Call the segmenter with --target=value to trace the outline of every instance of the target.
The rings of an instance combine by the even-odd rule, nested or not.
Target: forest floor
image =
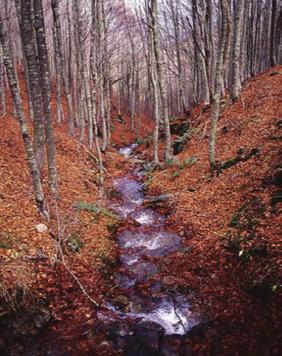
[[[241,100],[234,104],[227,104],[220,116],[217,133],[217,157],[221,161],[232,165],[235,158],[242,155],[247,158],[220,172],[212,179],[209,172],[208,153],[208,125],[210,110],[204,111],[197,107],[189,117],[193,134],[190,140],[171,166],[152,175],[149,187],[150,194],[168,194],[170,198],[170,214],[167,222],[171,229],[182,235],[186,244],[192,249],[187,253],[172,254],[163,260],[163,277],[171,276],[168,282],[181,290],[187,289],[190,294],[195,296],[193,305],[205,313],[210,324],[200,338],[190,340],[196,355],[278,355],[281,351],[281,311],[279,307],[281,268],[279,251],[281,246],[281,166],[282,68],[278,67],[247,81],[242,89]],[[250,158],[246,157],[252,150],[256,154]]]
[[[241,100],[234,104],[226,104],[219,121],[217,155],[222,162],[240,156],[239,162],[223,170],[216,177],[210,178],[208,160],[208,122],[211,111],[198,107],[186,118],[180,120],[189,122],[193,135],[172,164],[164,169],[148,173],[147,189],[150,194],[169,194],[170,202],[162,208],[168,213],[167,227],[181,235],[187,250],[169,255],[162,260],[161,274],[155,276],[189,295],[194,309],[198,309],[208,322],[188,341],[195,355],[279,355],[279,334],[280,330],[278,304],[279,292],[279,228],[281,203],[278,198],[281,181],[280,148],[282,107],[281,102],[282,68],[278,67],[247,81],[243,88]],[[113,287],[112,272],[116,265],[118,251],[113,235],[113,228],[117,222],[115,217],[105,209],[99,209],[100,201],[95,157],[85,147],[66,135],[65,125],[55,127],[60,195],[57,216],[55,208],[49,225],[38,213],[34,204],[30,179],[17,121],[10,115],[0,118],[0,296],[7,301],[0,306],[0,350],[4,353],[22,354],[23,350],[19,334],[26,345],[38,334],[45,347],[52,339],[52,348],[75,355],[84,354],[114,354],[103,333],[95,333],[96,308],[83,294],[73,275],[77,276],[91,298],[101,304]],[[111,190],[112,178],[132,169],[132,163],[118,154],[115,149],[137,141],[136,134],[131,132],[128,119],[119,124],[117,112],[113,112],[113,147],[105,154],[106,190]],[[32,306],[39,300],[36,311],[31,313],[31,321],[22,316],[29,331],[20,330],[20,322],[12,318],[11,305],[15,308],[24,303]],[[152,122],[144,117],[140,135],[142,145],[136,150],[150,158]],[[58,245],[56,238],[58,231],[63,231],[65,263],[57,262]],[[34,321],[39,312],[42,326],[52,317],[52,323],[42,331]],[[38,224],[47,225],[47,231],[38,232]],[[25,107],[27,113],[26,90],[22,84]],[[44,171],[45,192],[47,190],[47,175]],[[14,336],[12,328],[20,331]],[[52,108],[56,104],[53,97]],[[20,74],[21,84],[24,77]]]

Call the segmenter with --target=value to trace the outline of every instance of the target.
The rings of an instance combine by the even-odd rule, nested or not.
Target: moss
[[[242,213],[244,210],[245,209],[245,205],[241,207],[235,212],[235,213],[232,217],[229,224],[227,225],[230,227],[239,227],[240,225],[240,221]]]
[[[240,148],[237,153],[237,155],[236,157],[225,161],[219,164],[217,168],[218,172],[218,174],[222,172],[222,170],[230,168],[240,162],[245,162],[251,158],[258,155],[259,153],[260,152],[258,148],[252,148],[251,150],[247,151],[243,148]]]
[[[85,210],[93,213],[97,215],[102,214],[111,218],[116,219],[117,219],[117,215],[113,213],[107,209],[97,204],[88,203],[84,202],[78,202],[73,205],[76,209],[81,210]]]
[[[12,249],[14,245],[14,237],[11,233],[7,232],[2,232],[0,236],[0,248],[5,249]]]
[[[145,143],[146,143],[146,138],[140,138],[138,137],[136,141],[136,144],[141,145]]]
[[[189,132],[188,132],[183,135],[178,137],[175,141],[172,142],[172,146],[174,155],[181,153],[185,146],[188,142],[190,140],[191,136]]]
[[[179,166],[175,172],[173,172],[172,177],[173,178],[175,178],[179,176],[182,171],[183,171],[185,167],[191,167],[198,162],[198,157],[194,156],[192,156],[192,157],[184,159],[184,160]]]
[[[84,245],[82,240],[78,237],[74,236],[71,236],[68,241],[67,244],[68,247],[70,251],[75,252],[80,252]]]
[[[241,249],[241,244],[245,241],[244,237],[243,237],[238,233],[227,232],[223,238],[222,239],[223,245],[227,250],[236,254],[240,254],[239,253]]]

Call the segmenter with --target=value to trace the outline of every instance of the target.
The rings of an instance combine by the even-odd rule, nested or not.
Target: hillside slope
[[[279,341],[280,331],[278,302],[279,288],[279,259],[278,248],[281,241],[279,237],[281,218],[279,214],[281,207],[281,158],[282,76],[282,68],[278,67],[247,81],[243,88],[241,100],[234,104],[227,104],[220,116],[217,134],[217,156],[219,161],[224,162],[226,167],[214,178],[210,178],[208,159],[208,136],[210,111],[203,112],[197,108],[188,119],[194,125],[193,136],[176,159],[176,163],[167,169],[156,173],[150,184],[150,192],[154,194],[169,194],[171,198],[169,224],[171,228],[183,236],[188,247],[188,252],[175,254],[163,261],[163,276],[171,275],[168,283],[175,284],[181,289],[187,290],[190,296],[194,296],[194,307],[199,308],[209,321],[204,338],[195,337],[192,343],[196,354],[219,355],[273,355],[279,353]]]
[[[187,120],[191,125],[192,137],[170,167],[150,175],[148,190],[151,194],[170,193],[168,228],[179,233],[187,247],[184,251],[172,255],[161,260],[161,274],[154,278],[162,278],[169,288],[173,286],[188,294],[194,307],[206,319],[200,332],[194,333],[189,340],[195,355],[271,355],[279,353],[278,335],[280,330],[278,306],[279,286],[279,208],[278,196],[281,167],[279,161],[280,148],[282,67],[278,67],[248,81],[243,88],[241,101],[226,106],[219,120],[217,148],[218,160],[225,161],[238,157],[249,158],[223,170],[214,178],[210,177],[207,152],[208,148],[209,112],[196,107]],[[39,333],[39,343],[61,351],[73,354],[114,354],[103,333],[85,334],[86,330],[95,329],[96,311],[64,266],[56,263],[56,241],[58,221],[54,213],[51,223],[47,224],[38,213],[34,203],[29,174],[17,121],[13,117],[9,106],[9,115],[0,119],[0,295],[1,299],[0,312],[0,350],[4,352],[23,352],[19,345],[28,345],[29,351],[35,351],[30,344]],[[118,252],[110,230],[116,221],[111,216],[87,210],[83,208],[100,200],[96,183],[97,167],[92,154],[74,140],[67,137],[65,126],[55,125],[60,185],[59,207],[62,225],[65,229],[67,265],[79,278],[92,298],[102,303],[112,287],[112,273]],[[117,121],[117,113],[113,111],[113,146],[120,147],[136,141],[137,135],[131,132],[128,117],[122,122]],[[111,149],[105,155],[107,176],[106,185],[110,189],[112,176],[121,174],[130,169],[132,164]],[[40,302],[35,314],[20,327],[9,319],[11,306],[18,307],[22,305],[23,297],[26,304]],[[140,138],[147,136],[146,143],[138,151],[149,155],[152,120],[145,118],[142,125]],[[34,316],[44,316],[46,306],[53,323],[43,333],[33,324]],[[20,78],[25,107],[27,113],[27,94],[21,72]],[[27,334],[16,343],[15,329],[22,333],[28,327]],[[41,223],[48,225],[48,231],[40,233],[35,226]],[[55,110],[55,97],[51,106]],[[43,181],[47,192],[47,179]],[[77,209],[77,202],[83,209]]]

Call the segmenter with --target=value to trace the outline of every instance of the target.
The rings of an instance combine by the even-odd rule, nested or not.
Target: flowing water
[[[10,348],[13,355],[23,354],[32,356],[45,355],[72,355],[76,353],[64,353],[60,350],[65,348],[67,340],[84,337],[93,332],[102,332],[113,345],[118,354],[128,356],[190,356],[191,352],[186,342],[189,337],[189,330],[199,323],[199,319],[192,314],[188,301],[184,295],[177,293],[175,288],[168,289],[158,276],[162,263],[163,257],[174,251],[180,251],[183,247],[181,238],[177,235],[166,230],[165,225],[166,217],[147,207],[144,202],[145,196],[142,180],[143,171],[138,168],[138,158],[132,155],[137,145],[122,148],[119,152],[133,162],[137,168],[133,172],[114,180],[113,184],[117,194],[108,203],[108,207],[114,211],[120,217],[121,227],[117,232],[116,239],[120,249],[119,261],[120,265],[114,276],[113,287],[116,291],[107,303],[106,307],[98,311],[94,330],[89,331],[89,326],[85,325],[82,335],[80,328],[74,325],[74,329],[68,324],[67,328],[69,334],[63,336],[59,333],[58,338],[48,329],[39,334],[43,326],[48,324],[50,313],[44,309],[11,320],[6,335],[11,341]],[[23,340],[22,344],[18,340]]]
[[[115,282],[121,292],[120,305],[118,301],[112,301],[109,305],[109,311],[99,313],[98,318],[108,325],[110,337],[116,342],[117,346],[126,350],[125,355],[187,355],[185,351],[171,351],[166,339],[182,340],[189,330],[200,321],[191,313],[188,302],[184,296],[173,291],[168,291],[160,280],[154,277],[159,270],[161,263],[161,258],[172,252],[183,249],[180,236],[165,230],[165,217],[144,205],[144,192],[143,185],[139,178],[142,173],[138,168],[134,173],[132,179],[132,174],[115,179],[113,184],[120,198],[116,201],[109,202],[109,208],[116,212],[122,220],[132,220],[136,223],[118,233],[117,240],[120,247],[120,267],[115,276]],[[134,145],[120,149],[119,153],[132,160],[132,154],[136,146]],[[139,283],[146,283],[146,293],[138,287]]]

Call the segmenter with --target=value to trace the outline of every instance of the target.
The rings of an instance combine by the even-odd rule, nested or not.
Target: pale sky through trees
[[[125,2],[128,6],[132,7],[136,7],[142,5],[143,1],[141,0],[125,0]]]

